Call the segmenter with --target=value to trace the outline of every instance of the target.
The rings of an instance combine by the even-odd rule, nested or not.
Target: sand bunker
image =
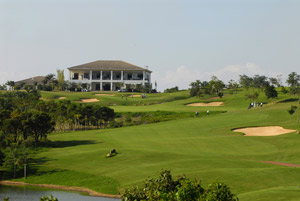
[[[297,130],[285,129],[279,126],[267,126],[265,127],[253,127],[237,129],[233,130],[235,132],[241,132],[245,134],[247,136],[273,136],[285,134],[293,132],[294,132]]]
[[[75,101],[77,102],[81,102],[88,103],[93,102],[97,102],[100,100],[96,99],[81,99],[81,101]]]
[[[66,99],[66,97],[60,97],[56,98],[61,100],[62,99]]]
[[[94,94],[97,96],[115,96],[112,94]]]
[[[186,105],[188,106],[199,106],[203,107],[210,106],[220,106],[224,103],[222,102],[212,102],[208,103],[194,103]]]
[[[130,95],[127,97],[141,97],[141,95]]]

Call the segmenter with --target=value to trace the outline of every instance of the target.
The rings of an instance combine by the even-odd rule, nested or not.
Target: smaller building
[[[38,76],[34,77],[18,81],[15,82],[15,85],[32,85],[32,86],[36,85],[43,84],[44,79],[45,81],[45,76]]]
[[[143,68],[123,61],[107,60],[100,60],[68,68],[69,72],[69,80],[71,84],[81,85],[81,86],[85,85],[87,89],[94,91],[115,91],[124,88],[129,85],[135,85],[140,84],[144,86],[151,83],[151,71],[146,68]]]

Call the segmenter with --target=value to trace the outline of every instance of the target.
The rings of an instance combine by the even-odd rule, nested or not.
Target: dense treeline
[[[164,90],[164,93],[171,93],[179,91],[179,90],[178,86],[176,86],[172,88],[168,88]]]
[[[221,92],[225,86],[225,84],[215,76],[212,76],[211,80],[209,82],[205,81],[201,82],[200,80],[196,80],[196,81],[191,83],[190,85],[191,87],[190,91],[190,95],[191,97],[196,96],[200,97],[204,95],[205,94],[209,94],[211,95],[216,94],[219,96],[223,95],[222,94],[222,92]]]
[[[286,93],[290,92],[293,95],[299,95],[299,105],[300,103],[300,76],[295,72],[293,72],[288,75],[288,80],[287,78],[286,82],[289,87],[289,91],[286,87],[284,87],[282,83],[282,78],[280,74],[276,77],[267,77],[263,75],[254,75],[252,78],[244,74],[239,76],[240,77],[238,81],[230,80],[226,86],[223,81],[219,80],[216,76],[212,76],[211,80],[209,82],[205,81],[201,82],[200,80],[195,80],[197,81],[191,83],[190,94],[191,97],[196,96],[200,97],[205,94],[223,96],[222,90],[226,87],[230,93],[237,93],[238,88],[242,88],[246,89],[247,93],[246,98],[252,101],[257,101],[260,92],[265,92],[265,95],[273,100],[277,95],[276,86],[277,88],[281,87],[281,92]]]
[[[94,128],[102,128],[107,127],[108,123],[112,121],[114,117],[114,111],[109,108],[96,105],[84,105],[62,100],[56,102],[54,101],[46,101],[40,100],[40,94],[35,89],[28,92],[15,91],[6,93],[0,95],[0,129],[4,135],[10,138],[15,142],[22,140],[27,140],[28,137],[33,137],[36,143],[43,139],[47,139],[47,134],[53,131],[57,131],[74,130]]]

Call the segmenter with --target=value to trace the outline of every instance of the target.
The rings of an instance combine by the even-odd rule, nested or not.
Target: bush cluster
[[[184,176],[179,176],[177,180],[173,179],[170,170],[164,170],[159,173],[159,177],[155,178],[147,179],[144,183],[142,187],[137,186],[130,189],[126,189],[122,196],[122,201],[147,201],[145,200],[152,201],[239,201],[235,194],[232,193],[230,189],[226,184],[218,182],[209,185],[207,189],[203,188],[200,181],[196,180],[192,181]]]

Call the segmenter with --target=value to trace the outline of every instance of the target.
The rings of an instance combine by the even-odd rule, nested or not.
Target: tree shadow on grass
[[[38,176],[47,173],[54,173],[58,171],[59,170],[50,170],[52,171],[44,170],[40,170],[39,166],[46,163],[46,162],[53,161],[53,159],[45,158],[47,157],[33,158],[29,157],[28,159],[27,170],[27,176],[29,176],[33,175]],[[13,167],[11,166],[7,166],[5,170],[0,171],[0,180],[9,180],[14,179],[13,176]],[[16,178],[17,179],[24,177],[24,167],[25,166],[21,165],[17,167]]]
[[[290,98],[288,99],[284,99],[286,100],[279,101],[279,103],[285,103],[298,101],[298,99],[296,98]]]
[[[82,145],[97,144],[101,143],[103,142],[98,142],[91,140],[73,140],[71,141],[53,141],[49,142],[49,145],[48,143],[47,147],[56,148],[62,148],[76,146]]]

